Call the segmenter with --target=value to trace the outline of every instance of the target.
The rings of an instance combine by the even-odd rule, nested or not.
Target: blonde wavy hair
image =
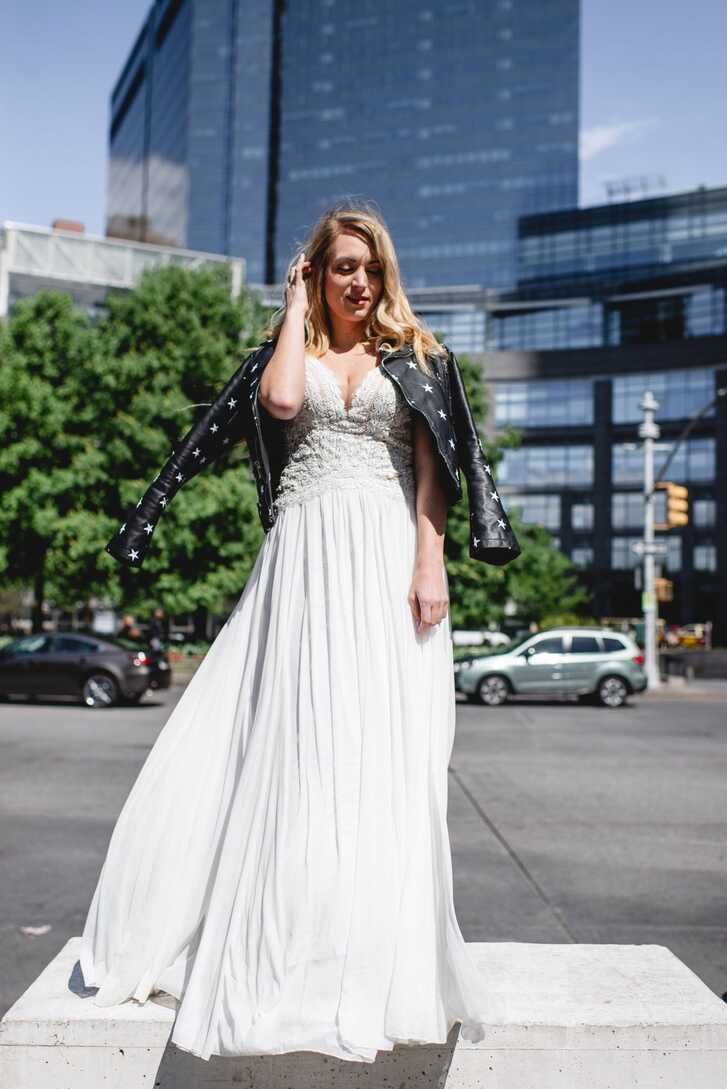
[[[334,240],[345,231],[354,232],[368,245],[372,255],[380,261],[382,269],[382,292],[364,327],[364,338],[381,350],[395,350],[410,344],[420,368],[432,375],[431,363],[426,358],[429,353],[446,357],[446,350],[423,323],[415,316],[402,285],[398,261],[389,230],[381,215],[370,202],[345,199],[334,203],[324,210],[289,264],[283,282],[287,282],[302,251],[311,265],[310,274],[305,280],[308,302],[305,317],[305,349],[315,355],[323,355],[330,348],[330,326],[324,286],[324,277]],[[286,306],[284,302],[273,314],[263,335],[267,339],[277,337],[286,315]]]

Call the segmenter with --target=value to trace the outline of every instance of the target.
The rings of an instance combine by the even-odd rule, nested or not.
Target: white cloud
[[[643,119],[632,121],[624,121],[594,126],[581,132],[579,143],[579,156],[581,161],[587,161],[608,150],[622,144],[637,142],[640,136],[648,129],[658,124],[658,119]]]

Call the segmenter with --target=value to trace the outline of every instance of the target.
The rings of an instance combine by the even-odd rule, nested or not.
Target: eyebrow
[[[341,261],[343,260],[355,262],[359,259],[352,255],[345,255],[343,256],[339,256],[335,261]],[[380,258],[376,257],[371,257],[367,263],[380,263]]]

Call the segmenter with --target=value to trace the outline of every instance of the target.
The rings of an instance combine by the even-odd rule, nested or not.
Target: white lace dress
[[[347,1060],[369,1062],[396,1043],[443,1042],[457,1020],[466,1039],[482,1039],[487,985],[472,961],[455,917],[447,823],[447,767],[454,736],[455,706],[449,617],[428,631],[417,633],[407,598],[415,562],[416,530],[411,411],[394,382],[377,367],[367,374],[347,408],[334,373],[320,360],[307,356],[305,405],[287,427],[290,452],[277,495],[278,518],[265,539],[241,597],[161,731],[118,817],[84,928],[80,961],[87,986],[100,988],[91,1000],[104,1006],[165,991],[179,999],[171,1042],[201,1057],[313,1050]]]

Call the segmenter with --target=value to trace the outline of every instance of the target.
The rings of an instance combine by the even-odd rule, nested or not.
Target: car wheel
[[[483,678],[479,683],[477,689],[477,695],[480,702],[490,706],[498,706],[504,704],[507,700],[510,693],[510,689],[508,683],[502,676],[496,675],[491,675]]]
[[[627,699],[629,692],[628,686],[624,680],[617,676],[609,676],[602,679],[598,684],[597,693],[598,699],[602,705],[610,707],[620,707],[624,705]]]
[[[117,682],[107,673],[97,672],[88,676],[83,684],[82,695],[83,702],[89,707],[95,709],[109,707],[117,703],[120,694]]]

